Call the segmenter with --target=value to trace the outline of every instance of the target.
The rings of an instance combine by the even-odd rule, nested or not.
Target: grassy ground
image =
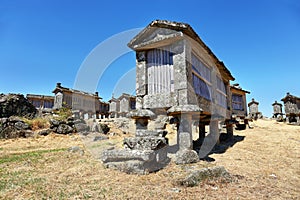
[[[235,131],[235,135],[244,136],[244,140],[238,142],[224,153],[209,155],[216,161],[210,162],[201,161],[195,164],[183,166],[172,163],[159,172],[142,176],[125,174],[121,172],[109,169],[105,169],[97,159],[101,155],[97,153],[105,148],[116,145],[120,146],[122,138],[117,135],[112,137],[108,140],[93,142],[89,140],[82,140],[79,135],[63,136],[59,135],[22,139],[0,140],[0,199],[299,199],[300,195],[300,127],[269,121],[260,120],[254,123],[255,128],[242,131]],[[176,184],[176,180],[184,175],[186,168],[196,168],[207,167],[216,165],[225,167],[234,177],[234,181],[229,183],[216,180],[208,180],[195,187],[183,187]],[[78,146],[84,149],[84,155],[80,152],[69,152],[68,147]]]

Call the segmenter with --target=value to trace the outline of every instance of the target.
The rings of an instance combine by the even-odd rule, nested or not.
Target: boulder
[[[195,163],[199,161],[199,156],[196,151],[192,150],[184,149],[186,150],[182,150],[176,153],[175,159],[175,163],[178,164],[182,164]]]
[[[57,133],[60,134],[68,134],[73,132],[73,128],[66,124],[60,124],[57,129]]]
[[[54,119],[50,119],[50,128],[58,127],[60,123],[58,120]]]
[[[82,123],[76,123],[74,126],[76,131],[78,132],[82,132],[89,131],[89,126],[86,125],[88,124]]]
[[[29,129],[29,125],[23,122],[19,121],[20,122],[16,122],[14,125],[14,127],[18,130],[22,130],[25,129],[23,130]]]
[[[99,124],[96,122],[94,122],[91,127],[91,132],[100,132],[101,128]]]
[[[232,177],[231,176],[223,166],[215,166],[217,167],[205,168],[198,170],[191,170],[187,175],[187,176],[178,180],[176,180],[177,184],[184,186],[191,187],[196,186],[202,181],[208,179],[221,178],[225,180],[226,182],[230,182],[232,179]]]
[[[102,135],[98,136],[95,136],[94,140],[92,141],[98,141],[110,139],[106,136],[100,136]]]
[[[50,134],[52,130],[50,129],[45,129],[38,131],[37,135],[38,134],[39,135],[46,136]]]
[[[84,150],[78,146],[73,146],[69,148],[68,149],[67,151],[71,153],[79,153],[80,155],[84,155]]]
[[[107,134],[110,130],[110,129],[107,124],[100,124],[100,128],[99,132],[105,134]]]

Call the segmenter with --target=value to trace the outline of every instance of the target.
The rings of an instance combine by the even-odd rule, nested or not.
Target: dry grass
[[[41,129],[49,128],[50,126],[49,119],[44,117],[40,117],[32,119],[23,118],[24,122],[28,124],[34,132],[35,131]]]
[[[235,175],[235,181],[230,183],[223,183],[219,181],[206,181],[195,187],[187,188],[176,185],[175,181],[184,174],[186,166],[179,166],[172,163],[159,172],[143,176],[125,174],[121,172],[109,169],[105,169],[97,159],[97,152],[113,145],[120,145],[122,138],[118,135],[112,137],[108,140],[98,141],[93,143],[89,140],[83,140],[77,135],[65,136],[52,134],[44,137],[21,139],[0,140],[0,199],[299,199],[300,193],[300,127],[279,124],[273,121],[260,121],[255,122],[255,128],[242,131],[236,131],[235,135],[245,136],[244,140],[237,143],[222,154],[215,154],[209,155],[216,160],[210,163],[202,161],[187,167],[198,167],[196,168],[218,165],[223,165],[231,174]],[[85,154],[67,152],[66,149],[72,146],[79,146],[85,150]]]

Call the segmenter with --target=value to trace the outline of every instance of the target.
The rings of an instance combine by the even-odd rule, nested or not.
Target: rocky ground
[[[220,152],[217,148],[215,153],[210,154],[208,161],[201,161],[195,164],[185,165],[176,165],[172,162],[164,169],[152,174],[142,176],[132,175],[109,169],[105,169],[99,160],[100,152],[105,149],[117,146],[121,148],[123,138],[130,135],[113,127],[105,137],[99,133],[94,133],[86,136],[77,134],[64,135],[52,134],[45,136],[38,135],[30,138],[6,139],[0,140],[0,199],[299,199],[300,193],[300,126],[293,126],[268,120],[258,120],[253,123],[254,128],[234,132],[235,142],[228,145],[223,145]],[[182,180],[192,171],[198,171],[203,168],[224,166],[230,175],[229,179],[219,178],[207,179],[192,187],[182,186]],[[168,136],[174,139],[175,135]]]

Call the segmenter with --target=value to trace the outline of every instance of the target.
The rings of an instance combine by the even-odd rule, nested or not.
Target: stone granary
[[[242,89],[239,85],[240,84],[233,84],[230,88],[231,96],[229,97],[231,100],[232,115],[232,119],[235,120],[236,126],[240,129],[245,129],[247,124],[248,124],[247,113],[247,105],[246,94],[250,94],[250,92]]]
[[[252,119],[256,119],[255,120],[262,117],[262,113],[260,111],[259,113],[258,107],[259,103],[252,98],[252,101],[248,103],[249,111],[249,115]]]
[[[161,20],[156,20],[151,23],[135,37],[131,40],[128,46],[136,51],[136,60],[137,86],[136,90],[137,100],[137,108],[151,109],[156,113],[166,113],[177,118],[180,122],[183,113],[199,123],[199,137],[203,139],[205,132],[205,125],[210,125],[210,133],[218,132],[218,125],[220,121],[225,121],[231,118],[231,104],[228,97],[230,96],[230,83],[234,78],[223,62],[221,62],[200,38],[190,25],[184,23],[180,23]],[[191,111],[187,106],[193,105],[196,111],[201,110],[201,113]],[[229,130],[232,127],[228,126]]]
[[[174,117],[171,121],[177,124],[177,149],[175,163],[189,163],[194,162],[206,156],[217,142],[219,138],[219,123],[227,122],[231,119],[230,82],[235,79],[226,67],[203,42],[189,24],[173,22],[162,20],[156,20],[152,22],[129,42],[128,46],[136,52],[136,112],[150,110],[157,115],[168,115]],[[193,121],[199,122],[199,139],[202,140],[203,151],[199,150],[199,155],[193,150],[192,131],[191,132]],[[107,153],[105,159],[107,164],[110,160],[124,161],[124,154],[111,153]],[[149,135],[147,131],[136,133],[139,137]],[[209,125],[209,135],[205,135],[205,125]],[[232,132],[232,126],[227,126],[230,132]],[[153,139],[153,147],[156,144]],[[132,160],[138,159],[132,156]],[[148,128],[144,125],[144,129]],[[147,140],[147,143],[152,143]]]
[[[61,86],[61,83],[57,83],[56,87],[53,91],[54,95],[55,93],[54,104],[53,109],[58,109],[64,107],[62,106],[66,106],[72,109],[72,111],[77,117],[82,118],[88,119],[89,118],[96,118],[98,119],[100,114],[101,114],[100,118],[103,118],[104,116],[108,117],[108,104],[104,102],[100,101],[101,97],[99,97],[98,92],[95,92],[95,94],[85,92],[68,88],[64,87]]]
[[[120,97],[116,99],[113,96],[111,100],[109,100],[109,113],[111,118],[126,117],[127,113],[131,112],[130,111],[135,109],[136,103],[136,97],[125,93],[123,93]]]
[[[120,107],[120,103],[119,100],[113,97],[108,101],[109,103],[109,117],[112,118],[117,118],[118,116],[119,111]]]
[[[275,118],[279,121],[283,120],[283,115],[284,115],[282,111],[282,104],[277,102],[276,100],[272,105],[273,107],[273,118]]]
[[[109,116],[109,103],[103,101],[102,102],[100,98],[98,104],[98,109],[96,109],[96,118],[102,119],[110,117]]]
[[[300,98],[296,96],[294,96],[289,93],[287,93],[287,95],[282,99],[280,100],[284,102],[284,106],[286,117],[286,121],[289,123],[296,123],[300,125]]]
[[[41,95],[33,94],[27,94],[26,97],[29,102],[34,105],[37,110],[41,112],[50,112],[52,109],[54,105],[54,96]]]

